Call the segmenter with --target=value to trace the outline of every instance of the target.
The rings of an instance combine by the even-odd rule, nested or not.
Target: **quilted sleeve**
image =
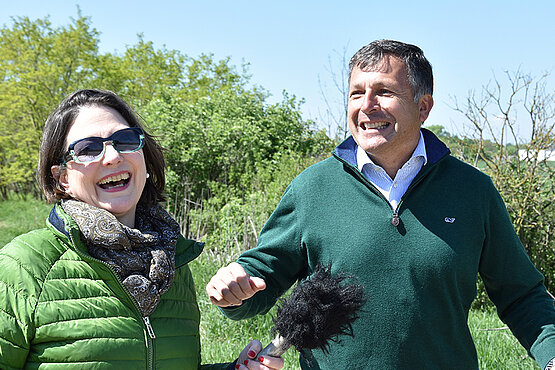
[[[27,246],[23,243],[19,243],[15,240],[0,250],[0,368],[7,369],[24,368],[29,351],[31,339],[35,336],[32,322],[33,311],[37,300],[30,296],[28,288],[37,284],[31,269],[24,266],[16,252]]]

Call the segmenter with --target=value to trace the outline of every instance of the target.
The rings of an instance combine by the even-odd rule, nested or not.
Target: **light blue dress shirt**
[[[391,179],[384,169],[373,162],[365,151],[358,145],[356,155],[358,168],[367,178],[384,196],[389,202],[394,211],[396,210],[400,200],[405,193],[410,184],[423,166],[427,163],[427,159],[424,140],[421,132],[420,138],[416,148],[411,157],[401,168],[396,174],[395,179]]]

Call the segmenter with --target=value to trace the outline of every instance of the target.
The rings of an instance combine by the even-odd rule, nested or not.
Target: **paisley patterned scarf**
[[[158,204],[148,208],[138,205],[136,212],[136,221],[134,229],[121,224],[114,215],[107,211],[76,200],[63,200],[61,205],[65,212],[77,223],[90,255],[108,264],[116,273],[124,285],[135,299],[143,316],[148,316],[153,312],[160,300],[161,295],[167,291],[173,282],[175,266],[175,250],[180,228],[177,222]]]

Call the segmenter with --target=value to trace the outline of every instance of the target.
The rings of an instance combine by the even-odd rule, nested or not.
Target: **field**
[[[258,339],[265,343],[271,340],[270,334],[273,310],[265,316],[239,322],[233,322],[225,318],[214,306],[210,304],[204,292],[204,287],[210,278],[229,258],[206,253],[191,264],[197,287],[198,302],[202,313],[201,328],[202,354],[204,363],[221,362],[230,361],[237,357],[238,353],[251,338]],[[539,368],[500,320],[497,317],[494,311],[472,311],[469,318],[469,323],[477,348],[481,369],[535,369]],[[4,245],[14,237],[31,229],[44,227],[46,217],[51,207],[38,200],[30,198],[25,199],[21,198],[0,202],[0,246]],[[299,369],[296,353],[291,349],[285,354],[286,369]]]

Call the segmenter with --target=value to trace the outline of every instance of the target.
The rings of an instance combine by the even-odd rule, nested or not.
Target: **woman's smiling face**
[[[106,143],[104,156],[97,161],[86,163],[78,163],[70,160],[66,165],[66,169],[61,173],[59,181],[69,195],[73,198],[110,212],[115,215],[118,220],[127,226],[134,227],[136,206],[142,194],[146,181],[146,167],[143,150],[130,153],[118,153],[110,143]],[[130,127],[124,118],[114,109],[102,106],[94,105],[81,108],[75,121],[70,128],[66,138],[66,149],[71,143],[84,138],[93,136],[107,138],[115,132]]]

